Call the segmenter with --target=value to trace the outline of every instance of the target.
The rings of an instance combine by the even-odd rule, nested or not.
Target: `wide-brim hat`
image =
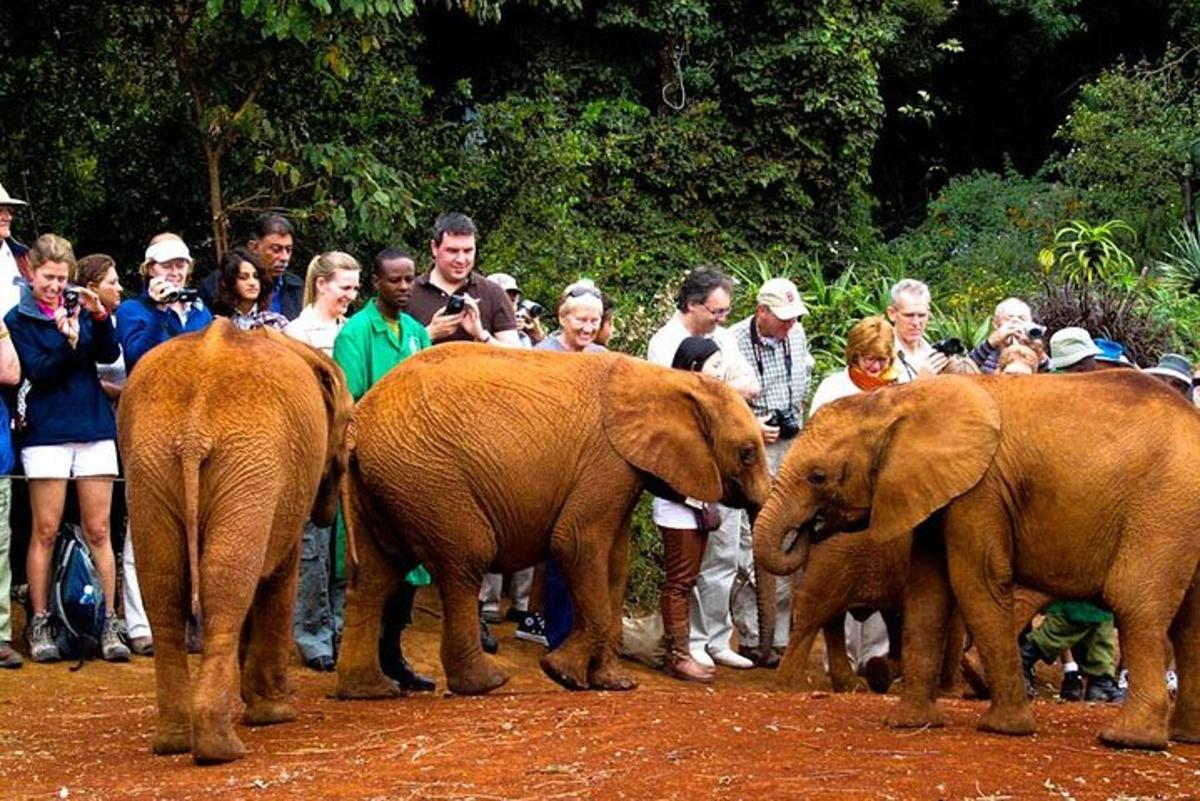
[[[13,197],[9,194],[2,184],[0,184],[0,206],[27,206],[26,201]]]
[[[1191,387],[1192,381],[1192,371],[1190,362],[1187,358],[1179,354],[1164,354],[1156,366],[1147,368],[1142,372],[1155,375],[1166,377]]]
[[[795,284],[786,278],[774,278],[765,282],[758,291],[756,300],[759,305],[767,307],[773,314],[781,320],[792,320],[809,313]]]
[[[1079,327],[1069,327],[1058,330],[1050,339],[1050,365],[1053,370],[1062,370],[1074,365],[1090,356],[1097,356],[1102,352],[1096,345],[1087,331]]]

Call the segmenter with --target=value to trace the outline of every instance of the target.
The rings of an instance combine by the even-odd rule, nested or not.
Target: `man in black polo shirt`
[[[416,280],[408,313],[426,326],[434,345],[452,341],[470,341],[489,342],[516,347],[520,345],[514,311],[504,290],[474,270],[477,229],[470,217],[458,212],[448,212],[439,216],[433,226],[431,248],[434,263],[432,268]],[[460,295],[463,303],[461,311],[451,313],[446,309],[454,297]]]

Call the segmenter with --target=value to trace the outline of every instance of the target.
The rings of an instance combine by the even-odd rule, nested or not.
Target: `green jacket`
[[[1063,600],[1053,602],[1045,608],[1046,614],[1055,614],[1077,623],[1100,623],[1113,620],[1114,616],[1112,612],[1088,601],[1075,600],[1071,601]]]
[[[372,299],[367,306],[348,320],[339,333],[334,343],[333,357],[345,374],[349,391],[354,400],[358,400],[389,371],[404,359],[432,345],[427,331],[417,320],[405,313],[400,314],[400,338],[394,335]]]
[[[399,316],[400,332],[399,338],[394,334],[377,307],[375,300],[371,299],[366,306],[344,324],[334,343],[333,357],[345,374],[349,392],[356,402],[376,383],[404,359],[431,346],[430,338],[425,328],[414,318],[403,312]],[[336,576],[345,577],[345,547],[341,545],[345,538],[344,522],[339,510],[338,519],[338,546],[335,562]],[[430,584],[430,576],[423,566],[417,566],[405,578],[412,586],[424,586]]]

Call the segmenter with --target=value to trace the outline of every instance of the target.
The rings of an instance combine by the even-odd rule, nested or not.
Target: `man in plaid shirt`
[[[756,372],[762,392],[749,403],[762,428],[769,470],[775,476],[786,451],[801,427],[812,364],[803,327],[798,319],[808,312],[796,286],[786,278],[775,278],[765,282],[757,294],[757,306],[754,314],[734,325],[731,330],[740,353]],[[753,653],[759,643],[757,616],[752,592],[748,586],[745,591],[735,590],[733,609],[742,655]],[[778,581],[777,586],[777,621],[772,643],[777,650],[787,645],[790,617],[790,590],[788,581]],[[752,540],[748,516],[743,511],[738,555],[739,573],[742,586],[752,574]]]

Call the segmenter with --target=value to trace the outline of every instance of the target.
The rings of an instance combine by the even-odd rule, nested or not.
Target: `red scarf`
[[[863,370],[859,368],[851,366],[849,369],[849,377],[856,387],[861,391],[868,392],[893,383],[894,377],[890,371],[886,371],[877,377],[872,376]]]

